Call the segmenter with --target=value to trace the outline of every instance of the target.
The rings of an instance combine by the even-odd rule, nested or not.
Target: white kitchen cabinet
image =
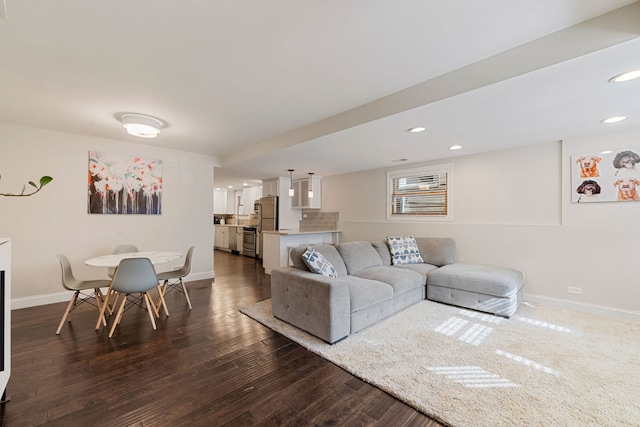
[[[293,181],[294,195],[291,201],[291,207],[295,209],[321,209],[322,189],[322,178],[314,176],[312,177],[306,178]],[[313,198],[309,198],[308,194],[310,187],[313,191]]]
[[[227,210],[227,190],[214,190],[214,214],[224,214],[228,213]]]
[[[214,247],[218,249],[226,250],[230,250],[229,241],[229,233],[230,227],[226,226],[215,226],[215,238]]]
[[[274,180],[263,181],[262,190],[262,197],[275,196],[279,196],[279,185],[278,179],[274,179]]]
[[[255,213],[254,206],[255,201],[261,197],[262,191],[262,187],[251,187],[243,189],[244,209],[244,214],[251,214]]]
[[[235,191],[231,190],[227,191],[225,189],[227,196],[227,208],[225,213],[228,214],[236,214],[236,208],[237,210],[236,204]]]

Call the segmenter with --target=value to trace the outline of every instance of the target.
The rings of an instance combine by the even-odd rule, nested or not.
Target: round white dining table
[[[103,255],[85,260],[85,265],[96,267],[104,267],[117,268],[121,260],[128,258],[148,258],[153,265],[166,263],[180,259],[183,255],[179,252],[161,251],[142,251],[140,252],[134,252],[115,254]],[[110,285],[100,309],[98,320],[95,329],[98,330],[102,322],[106,325],[105,312],[112,294],[111,285]],[[161,292],[160,291],[159,298],[160,300],[157,307],[153,307],[156,316],[158,316],[158,311],[162,305],[166,314],[169,315],[168,311]]]
[[[141,252],[134,252],[115,254],[103,255],[85,260],[85,264],[89,266],[100,267],[109,267],[113,268],[117,267],[122,259],[129,258],[149,258],[152,264],[159,264],[171,262],[179,259],[183,256],[180,252],[160,251],[143,251]]]

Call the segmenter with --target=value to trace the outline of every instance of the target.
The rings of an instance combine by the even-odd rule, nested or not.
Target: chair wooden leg
[[[66,309],[57,329],[56,334],[58,336],[63,326],[65,321],[69,315],[70,312],[74,306],[78,297],[80,291],[76,291],[73,295]]]
[[[192,305],[185,285],[182,279],[183,278],[180,278],[180,282],[186,299],[188,304],[189,308],[192,309]]]
[[[95,298],[97,307],[98,307],[98,311],[101,312],[102,310],[102,306],[105,302],[105,297],[102,293],[100,289],[101,288],[95,288],[94,291]],[[103,322],[102,320],[103,326],[107,325],[106,319],[106,315],[102,316]]]
[[[161,285],[157,285],[158,293],[158,301],[156,305],[158,307],[162,306],[164,309],[166,316],[169,316],[169,312],[164,297],[164,292]]]
[[[109,334],[109,338],[111,338],[116,327],[119,323],[122,317],[124,308],[127,300],[126,294],[121,303],[117,313],[115,317]]]
[[[111,289],[108,290],[100,309],[98,318],[95,326],[95,330],[99,330],[100,326],[101,322],[102,324],[103,322],[106,327],[106,320],[105,316],[106,316],[105,312],[106,310],[109,306],[109,301],[111,294]]]
[[[149,314],[149,317],[151,321],[153,328],[153,330],[156,330],[156,325],[154,316],[151,310],[152,306],[155,310],[155,306],[153,302],[147,292],[144,292],[143,295],[147,306],[147,310]]]
[[[116,291],[110,289],[108,292],[108,299],[111,303],[107,305],[107,309],[109,313],[109,315],[113,315],[116,305],[117,307],[119,297],[119,293]]]

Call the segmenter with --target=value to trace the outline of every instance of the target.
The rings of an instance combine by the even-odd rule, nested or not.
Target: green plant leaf
[[[37,185],[32,181],[27,182],[32,186],[36,188],[37,188]]]
[[[41,187],[49,183],[53,180],[53,178],[49,176],[44,176],[40,178],[40,185]]]

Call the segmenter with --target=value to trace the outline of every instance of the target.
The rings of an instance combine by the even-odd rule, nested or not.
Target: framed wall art
[[[605,151],[598,153],[588,153],[572,156],[572,202],[577,203],[604,202],[627,202],[640,201],[640,148]]]
[[[161,214],[162,198],[162,161],[100,152],[96,151],[89,151],[88,187],[88,213],[95,214]]]

